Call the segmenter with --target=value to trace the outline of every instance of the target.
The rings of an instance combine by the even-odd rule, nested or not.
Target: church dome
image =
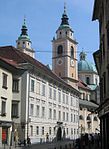
[[[78,71],[84,71],[93,72],[97,72],[96,68],[94,64],[89,62],[89,61],[86,60],[86,54],[83,52],[81,52],[80,55],[80,61],[78,63]]]

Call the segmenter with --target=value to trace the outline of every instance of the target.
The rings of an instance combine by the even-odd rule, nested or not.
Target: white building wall
[[[54,134],[54,128],[55,126],[57,130],[57,121],[63,122],[62,129],[63,129],[65,128],[66,132],[68,127],[68,133],[66,136],[67,138],[76,139],[78,136],[78,116],[79,104],[78,97],[76,97],[73,95],[72,94],[73,102],[71,106],[71,96],[69,92],[67,92],[61,88],[58,87],[51,83],[50,85],[48,81],[33,75],[34,76],[30,76],[30,83],[29,102],[29,121],[30,119],[28,130],[28,134],[31,139],[32,143],[41,141],[46,141],[46,136],[47,132],[49,135],[49,139],[52,140],[56,137],[56,130]],[[63,93],[66,95],[64,96],[68,95],[68,103],[63,103]],[[39,117],[37,117],[36,112],[36,107],[38,104],[40,108]],[[41,112],[42,107],[45,107],[45,116],[43,119],[41,115],[42,110]],[[34,92],[31,91],[31,79],[34,80]],[[42,95],[42,84],[45,84],[45,96]],[[37,94],[37,85],[38,81],[40,84],[40,94]],[[49,95],[49,87],[53,88],[52,89],[52,97],[50,100]],[[52,110],[52,118],[49,118],[49,108],[53,109]],[[53,114],[54,108],[56,111],[56,119],[53,119]],[[61,101],[59,102],[58,98],[59,90],[61,93]],[[53,98],[53,94],[54,88],[56,91],[56,99]],[[36,132],[36,129],[37,125],[39,128],[39,133],[37,136]],[[57,112],[61,111],[61,120],[59,120],[59,113]],[[63,112],[65,112],[65,120],[63,121]],[[42,127],[44,127],[44,136],[42,133]],[[33,112],[31,112],[31,103],[33,107]],[[51,127],[51,134],[49,134],[49,127]],[[67,114],[68,112],[68,120],[66,120],[66,118]],[[73,116],[71,123],[71,112]],[[71,135],[71,129],[73,129],[73,133]],[[27,115],[28,114],[28,110],[26,110]],[[74,122],[74,118],[75,116],[75,120]],[[75,130],[75,135],[74,133]],[[25,133],[27,133],[26,131]]]
[[[12,95],[12,74],[8,71],[7,70],[0,67],[0,120],[2,124],[1,126],[0,124],[0,146],[2,146],[2,131],[4,127],[6,127],[8,131],[7,142],[8,146],[10,144],[11,134],[12,127],[11,122],[11,111]],[[2,113],[1,114],[2,110],[1,112],[2,108],[2,101],[3,99],[6,103],[6,105],[5,109],[6,115],[4,116],[1,115]],[[3,73],[7,75],[7,88],[3,88]],[[10,122],[10,127],[5,126],[7,122]]]

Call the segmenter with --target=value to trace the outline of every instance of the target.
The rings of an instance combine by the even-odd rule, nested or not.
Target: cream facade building
[[[49,68],[38,61],[34,57],[34,51],[30,45],[30,40],[28,36],[26,24],[24,19],[24,23],[21,30],[21,34],[17,41],[17,49],[13,47],[9,46],[0,48],[0,55],[3,57],[8,59],[13,62],[19,67],[23,70],[23,73],[17,76],[19,81],[18,80],[19,88],[19,92],[13,92],[13,99],[17,100],[18,106],[19,107],[18,116],[13,117],[14,125],[14,130],[16,138],[22,140],[27,139],[28,135],[30,138],[32,143],[39,142],[43,142],[47,141],[47,134],[49,141],[56,140],[61,140],[66,138],[73,139],[78,138],[79,118],[79,99],[80,93],[77,89],[66,82],[61,78],[50,70]],[[8,50],[9,55],[6,55]]]

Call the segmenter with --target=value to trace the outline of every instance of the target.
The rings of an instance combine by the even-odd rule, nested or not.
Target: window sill
[[[1,116],[4,117],[6,116],[6,113],[2,113]]]
[[[7,89],[9,88],[6,86],[2,86],[2,88]]]
[[[12,118],[19,118],[19,116],[12,116]]]
[[[16,90],[12,90],[12,92],[17,93],[19,93],[19,89],[18,91]]]

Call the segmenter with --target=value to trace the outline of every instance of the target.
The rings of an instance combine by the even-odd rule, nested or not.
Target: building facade
[[[108,84],[109,78],[109,57],[108,59],[109,53],[109,10],[108,12],[109,5],[109,1],[107,0],[95,0],[93,15],[93,20],[98,20],[99,22],[99,37],[100,39],[99,50],[98,50],[94,53],[94,57],[96,65],[100,78],[100,105],[98,111],[100,119],[101,135],[101,148],[104,149],[108,149],[109,147],[109,140],[108,142],[109,134],[109,101],[108,103],[109,95],[109,82]]]
[[[99,77],[96,69],[93,63],[91,63],[88,61],[87,60],[85,52],[82,51],[80,54],[80,59],[78,63],[78,74],[79,80],[78,87],[81,94],[81,97],[79,101],[80,109],[79,115],[80,120],[79,125],[80,130],[79,128],[81,134],[88,133],[99,133],[100,131],[100,122],[98,116],[96,112],[97,107],[98,109],[99,99]]]

